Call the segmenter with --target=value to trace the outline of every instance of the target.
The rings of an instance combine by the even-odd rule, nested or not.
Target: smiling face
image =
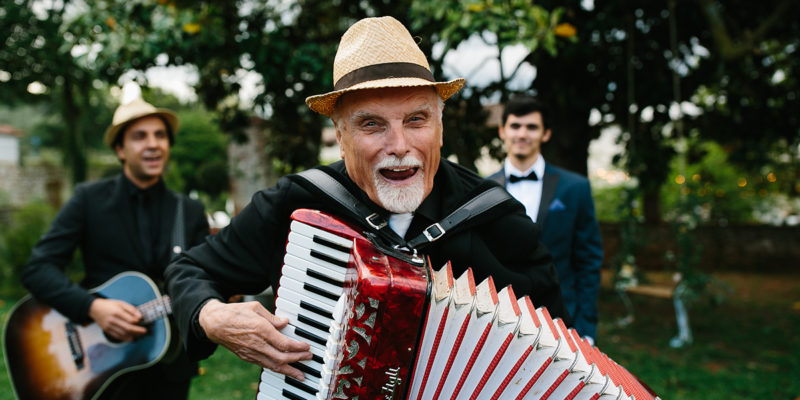
[[[538,110],[521,116],[510,114],[504,124],[499,127],[499,136],[503,141],[511,163],[517,168],[523,171],[527,170],[537,159],[541,152],[541,145],[549,140],[551,133],[550,129],[545,129],[542,119],[542,115]]]
[[[170,146],[169,137],[166,125],[160,117],[154,116],[147,116],[134,121],[125,128],[124,132],[120,133],[122,140],[115,147],[119,159],[124,162],[123,172],[135,185],[141,188],[146,188],[156,183],[162,174],[169,158],[170,152]]]
[[[440,150],[443,144],[441,119],[442,103],[434,89],[429,87],[411,87],[361,90],[343,95],[338,102],[332,118],[337,131],[337,139],[349,176],[368,196],[373,202],[394,213],[402,213],[414,211],[432,190],[434,177],[440,163]]]

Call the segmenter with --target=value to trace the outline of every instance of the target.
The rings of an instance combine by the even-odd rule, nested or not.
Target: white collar
[[[542,155],[539,155],[533,165],[525,171],[521,171],[514,167],[507,156],[505,160],[504,165],[505,177],[507,181],[511,174],[519,176],[527,176],[530,172],[534,171],[541,182],[545,171],[545,161]]]

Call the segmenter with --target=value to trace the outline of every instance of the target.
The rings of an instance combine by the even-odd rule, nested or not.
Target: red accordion
[[[497,292],[491,278],[476,285],[470,269],[455,280],[449,264],[436,272],[421,258],[391,249],[380,250],[358,230],[326,214],[301,208],[293,213],[279,288],[277,292],[275,314],[289,319],[290,323],[282,332],[289,337],[310,343],[314,359],[293,364],[306,375],[302,382],[266,369],[262,371],[257,399],[585,399],[658,399],[656,395],[631,374],[565,326],[561,320],[551,318],[545,308],[535,309],[528,297],[516,298],[510,286]]]

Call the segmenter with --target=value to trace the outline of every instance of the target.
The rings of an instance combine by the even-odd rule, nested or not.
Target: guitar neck
[[[137,308],[143,316],[142,320],[139,324],[144,325],[149,324],[172,313],[171,304],[169,296],[165,295],[140,305]]]

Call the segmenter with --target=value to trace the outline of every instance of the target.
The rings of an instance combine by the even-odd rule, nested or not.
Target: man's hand
[[[216,300],[211,300],[203,306],[199,314],[199,322],[210,341],[223,345],[243,360],[295,378],[302,381],[304,379],[301,371],[288,365],[297,361],[311,359],[310,346],[306,343],[293,340],[278,332],[288,324],[288,320],[274,315],[269,312],[258,302],[251,302],[226,304]]]
[[[123,301],[110,299],[97,298],[90,304],[89,315],[101,328],[104,332],[112,338],[121,341],[131,341],[147,332],[146,328],[136,324],[141,320],[142,316],[136,307]]]

